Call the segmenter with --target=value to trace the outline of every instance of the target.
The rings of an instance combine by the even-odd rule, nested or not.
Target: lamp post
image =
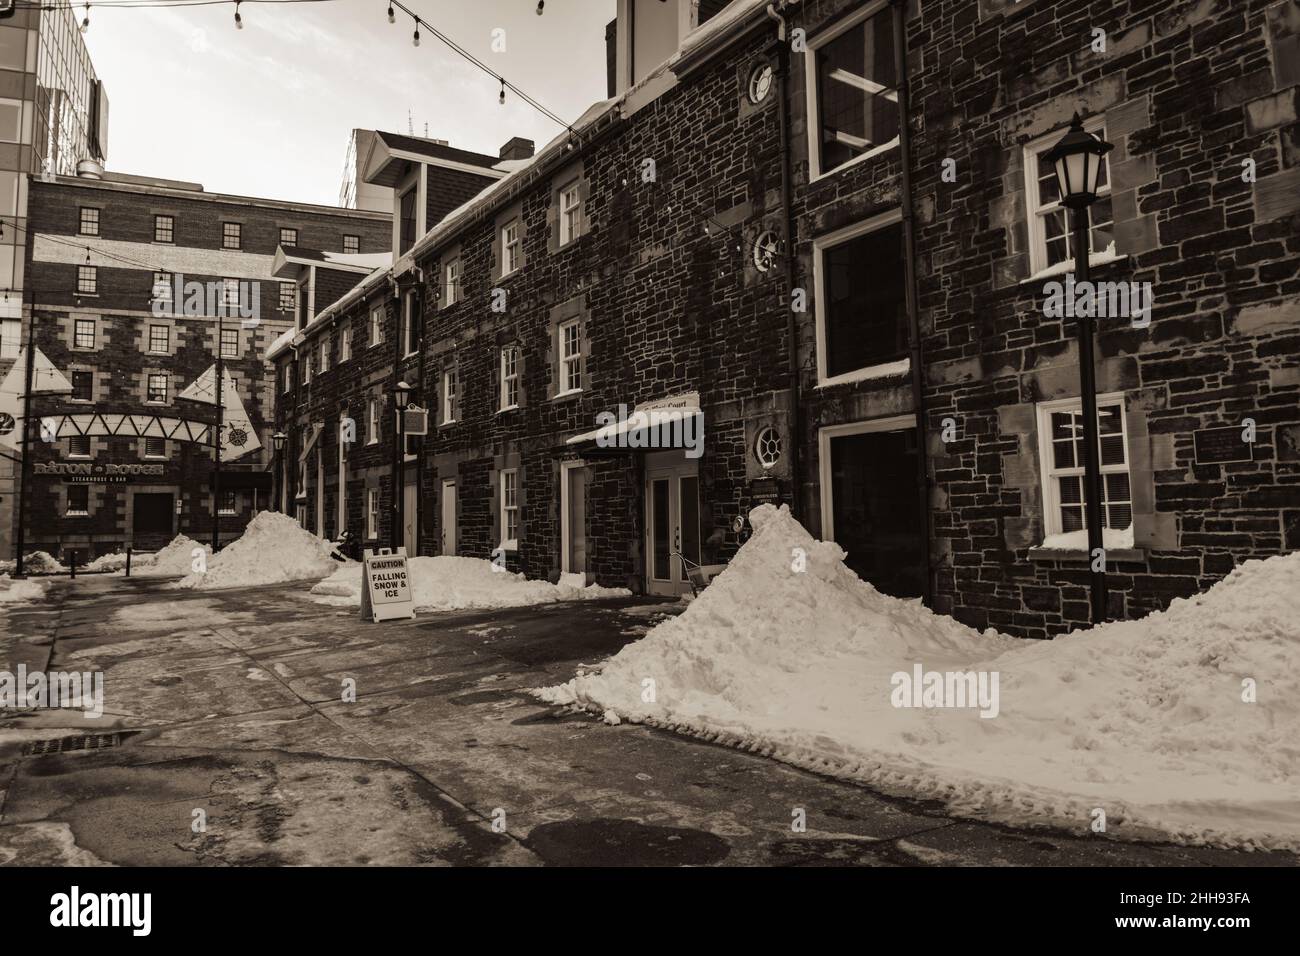
[[[283,497],[283,484],[284,480],[282,451],[288,436],[282,431],[276,431],[272,436],[276,467],[275,473],[276,477],[276,486],[275,491],[277,495],[276,506],[271,510],[279,510],[279,505]]]
[[[412,390],[408,383],[402,380],[394,385],[392,391],[396,414],[397,432],[393,466],[394,521],[390,536],[390,546],[395,551],[401,545],[404,529],[404,498],[405,410],[408,398]]]
[[[1093,624],[1100,624],[1106,620],[1108,599],[1104,559],[1102,499],[1096,393],[1093,315],[1076,315],[1079,352],[1081,404],[1084,435],[1084,489],[1089,563],[1091,570],[1091,607]],[[1096,201],[1099,178],[1104,157],[1114,146],[1085,130],[1077,111],[1066,134],[1044,156],[1054,165],[1061,204],[1071,210],[1073,231],[1073,250],[1076,283],[1089,281],[1090,271],[1089,207]]]

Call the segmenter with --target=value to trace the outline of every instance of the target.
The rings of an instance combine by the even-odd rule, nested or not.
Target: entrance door
[[[446,555],[455,555],[457,546],[456,533],[456,510],[457,493],[455,481],[443,481],[442,486],[441,519],[441,554]]]
[[[922,524],[917,489],[917,453],[913,418],[909,417],[828,428],[821,431],[823,536],[838,543],[847,552],[846,565],[884,594],[902,598],[923,596],[927,572],[920,530]]]
[[[170,493],[150,493],[138,492],[133,494],[132,516],[132,546],[144,550],[160,548],[170,542],[174,534],[175,497]]]
[[[678,595],[690,590],[681,556],[700,564],[700,534],[697,463],[686,459],[680,452],[648,454],[646,468],[645,508],[646,516],[646,591],[651,594]]]
[[[403,542],[408,556],[416,555],[417,533],[417,524],[418,490],[414,481],[404,485],[403,492]]]
[[[585,528],[586,472],[584,462],[566,462],[561,465],[562,549],[562,571],[566,573],[581,573],[587,570]]]

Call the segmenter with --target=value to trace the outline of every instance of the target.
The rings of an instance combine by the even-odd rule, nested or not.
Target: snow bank
[[[142,573],[149,576],[184,576],[192,573],[195,550],[202,549],[210,569],[212,552],[210,546],[200,544],[195,540],[184,535],[177,535],[168,545],[151,555],[141,569]],[[133,556],[132,574],[136,574],[135,565],[136,560]]]
[[[0,604],[7,604],[31,601],[37,600],[42,597],[47,586],[45,582],[24,579],[20,580],[13,580],[8,573],[0,573]]]
[[[28,574],[45,574],[68,573],[68,568],[57,561],[52,555],[44,551],[36,551],[25,555],[24,562],[24,572]],[[9,574],[15,570],[17,563],[13,560],[0,561],[0,573]]]
[[[1117,622],[1047,641],[1023,641],[987,631],[982,634],[916,604],[883,596],[848,570],[838,545],[816,541],[783,509],[763,505],[750,516],[755,533],[720,576],[678,617],[668,619],[593,672],[536,693],[543,699],[671,728],[755,750],[810,769],[863,782],[889,792],[941,800],[955,813],[1021,824],[1047,823],[1087,833],[1096,807],[1105,810],[1108,834],[1249,847],[1300,848],[1300,553],[1247,563],[1206,593],[1139,621]],[[976,708],[893,707],[894,674],[911,674],[918,663],[926,671],[973,671],[999,674],[999,714],[985,719]],[[1247,678],[1258,687],[1258,703],[1243,702]],[[643,702],[643,679],[654,680],[654,702]],[[795,572],[802,551],[807,570]]]
[[[261,511],[249,523],[241,537],[208,559],[206,572],[190,573],[175,584],[181,588],[208,589],[263,585],[323,577],[332,573],[338,565],[331,557],[332,545],[302,528],[293,518],[279,512]],[[163,552],[159,552],[159,560],[166,560]]]
[[[630,591],[619,588],[606,588],[596,585],[581,587],[581,577],[569,579],[558,585],[543,581],[530,581],[520,574],[495,569],[491,561],[476,558],[453,556],[413,557],[409,562],[414,607],[419,611],[505,608],[574,600],[630,596]],[[342,606],[360,606],[362,582],[361,564],[351,564],[337,569],[332,576],[310,589],[319,602]]]

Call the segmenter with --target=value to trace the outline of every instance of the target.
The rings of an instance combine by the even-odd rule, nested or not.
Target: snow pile
[[[125,568],[127,556],[125,552],[111,552],[98,557],[83,566],[81,570],[90,573],[119,571]],[[138,560],[138,556],[133,556],[133,563]]]
[[[414,608],[425,611],[506,608],[575,600],[630,596],[630,590],[593,585],[582,587],[580,576],[557,585],[544,581],[530,581],[523,575],[498,569],[489,560],[455,556],[411,557],[409,567]],[[357,563],[338,568],[332,576],[313,587],[311,591],[320,602],[340,606],[361,606],[362,566]]]
[[[68,568],[57,561],[52,555],[44,551],[37,551],[26,554],[24,560],[24,574],[47,574],[68,573]],[[0,573],[9,574],[15,571],[17,563],[13,560],[0,561]]]
[[[33,601],[42,597],[47,586],[45,582],[26,580],[13,580],[8,573],[0,573],[0,604],[4,604]]]
[[[1046,536],[1040,547],[1044,549],[1059,549],[1087,551],[1088,545],[1088,533],[1086,529],[1064,532]],[[1134,547],[1134,534],[1132,524],[1123,529],[1103,528],[1103,547],[1108,550],[1115,549],[1130,549]]]
[[[196,550],[201,549],[204,553],[205,559],[210,562],[212,554],[210,545],[201,545],[196,541],[182,534],[177,536],[163,548],[154,554],[140,557],[148,560],[142,561],[141,574],[149,576],[183,576],[192,573]],[[132,573],[136,574],[136,565],[137,557],[133,557]]]
[[[1240,846],[1300,848],[1300,553],[1247,563],[1208,592],[1139,621],[1116,622],[1049,641],[1026,641],[971,629],[913,603],[883,596],[848,570],[838,545],[816,541],[783,509],[763,505],[750,516],[755,532],[723,573],[685,610],[606,662],[600,671],[536,693],[544,699],[668,727],[756,750],[816,771],[865,782],[890,792],[942,800],[954,813],[1020,823],[1049,823],[1088,833],[1095,807],[1105,810],[1108,834]],[[979,707],[894,706],[897,674],[912,675],[919,664],[923,672],[980,672],[998,676],[997,716],[981,717]],[[645,679],[654,680],[652,702],[643,701]]]
[[[207,561],[207,570],[201,573],[190,573],[175,585],[181,588],[208,589],[263,585],[323,577],[332,573],[338,565],[331,557],[332,545],[301,527],[293,518],[279,512],[261,511],[250,521],[242,536]]]

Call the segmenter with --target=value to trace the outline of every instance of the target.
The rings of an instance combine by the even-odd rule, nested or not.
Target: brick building
[[[26,254],[27,302],[38,349],[71,384],[71,395],[33,394],[32,418],[59,423],[56,440],[32,442],[32,478],[25,515],[26,550],[79,551],[82,560],[129,545],[145,549],[159,546],[180,532],[206,541],[211,535],[213,447],[204,426],[215,418],[215,407],[188,401],[181,395],[216,363],[217,350],[261,448],[222,465],[221,538],[236,538],[254,511],[269,506],[273,375],[263,359],[269,342],[313,310],[318,296],[335,297],[376,266],[390,262],[390,214],[206,193],[200,185],[96,171],[91,176],[31,180]]]
[[[1137,616],[1208,586],[1242,560],[1300,547],[1300,270],[1295,2],[1116,2],[1102,10],[1082,0],[954,0],[712,4],[623,2],[611,39],[613,97],[473,201],[429,222],[399,256],[272,350],[282,376],[277,420],[303,450],[292,498],[323,535],[348,527],[366,542],[388,544],[401,500],[406,545],[423,553],[505,554],[510,565],[540,578],[568,572],[662,594],[685,588],[678,552],[704,565],[725,562],[744,537],[743,515],[759,501],[787,501],[813,533],[842,543],[855,570],[889,594],[920,595],[967,623],[1042,638],[1087,622],[1087,568],[1081,539],[1078,358],[1073,321],[1053,316],[1045,297],[1071,266],[1063,213],[1042,155],[1076,112],[1114,147],[1092,226],[1094,280],[1151,283],[1152,309],[1099,321],[1098,371],[1112,615]],[[603,417],[621,406],[703,422],[702,448],[628,447],[649,434]],[[408,439],[395,489],[392,393],[399,378],[434,412],[428,437]],[[331,368],[303,383],[302,357],[325,348]],[[357,441],[339,442],[350,419]]]

